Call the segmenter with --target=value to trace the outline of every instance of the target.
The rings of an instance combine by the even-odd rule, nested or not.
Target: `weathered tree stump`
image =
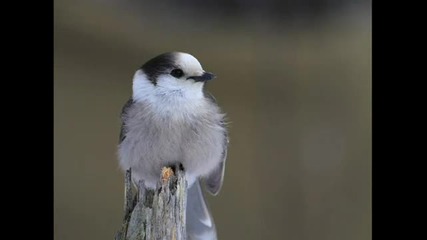
[[[150,190],[146,189],[144,183],[140,182],[137,187],[137,192],[133,194],[131,175],[131,170],[126,170],[125,181],[125,205],[124,220],[121,228],[115,236],[115,240],[184,240],[187,238],[185,225],[186,221],[187,184],[183,170],[177,167],[175,172],[170,168],[164,168],[159,179],[158,187],[154,190]]]

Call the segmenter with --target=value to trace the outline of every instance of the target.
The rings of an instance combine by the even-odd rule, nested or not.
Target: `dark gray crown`
[[[155,85],[156,85],[157,77],[162,74],[168,74],[174,69],[179,67],[176,64],[177,56],[178,52],[168,52],[160,55],[151,59],[144,64],[140,69],[144,71],[150,81]]]

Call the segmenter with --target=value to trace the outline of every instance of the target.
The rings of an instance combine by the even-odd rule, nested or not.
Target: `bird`
[[[216,78],[214,74],[203,69],[201,64],[193,55],[183,52],[166,52],[148,60],[133,74],[132,91],[132,96],[123,107],[121,113],[121,125],[118,148],[119,164],[122,170],[132,169],[132,180],[135,184],[142,180],[148,189],[155,189],[163,167],[180,165],[184,170],[188,188],[187,192],[186,229],[189,240],[217,240],[216,227],[202,191],[201,184],[204,184],[206,190],[212,195],[216,196],[222,188],[229,141],[226,119],[226,115],[219,106],[215,98],[206,88],[206,83]]]

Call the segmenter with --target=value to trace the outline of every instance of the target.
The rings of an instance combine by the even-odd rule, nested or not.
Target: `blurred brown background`
[[[197,1],[193,0],[175,1],[65,0],[56,0],[54,12],[54,117],[54,237],[58,240],[97,240],[112,239],[123,218],[123,175],[118,166],[116,154],[120,124],[119,116],[122,106],[131,94],[132,77],[135,70],[150,58],[167,51],[182,51],[190,53],[200,60],[206,70],[213,72],[219,77],[207,86],[229,117],[231,140],[223,189],[217,197],[207,197],[214,216],[220,240],[243,239],[334,240],[358,240],[371,239],[371,59],[371,1],[302,0],[298,1]]]

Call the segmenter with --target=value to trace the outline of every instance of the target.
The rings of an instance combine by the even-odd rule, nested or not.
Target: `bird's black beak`
[[[192,79],[196,82],[204,82],[214,79],[216,76],[212,73],[208,72],[204,72],[201,76],[193,76],[186,78],[188,79]]]

